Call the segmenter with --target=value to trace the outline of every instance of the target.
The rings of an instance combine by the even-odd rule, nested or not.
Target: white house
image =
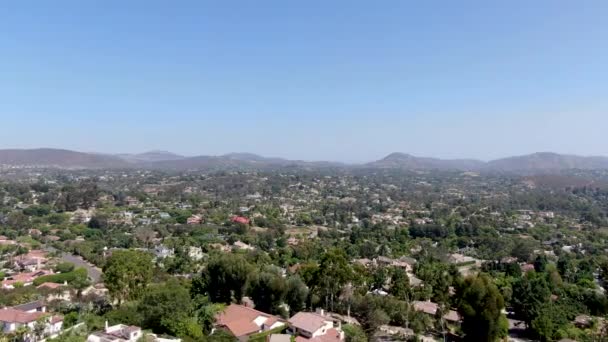
[[[34,304],[35,302],[15,307],[0,309],[0,331],[5,334],[9,334],[14,332],[23,326],[27,327],[29,331],[28,336],[30,341],[35,341],[39,338],[33,334],[39,324],[44,326],[42,337],[55,337],[61,332],[63,325],[63,316],[54,316],[46,313],[45,307],[40,307]]]
[[[198,261],[202,260],[205,256],[201,247],[198,247],[190,246],[188,250],[188,254],[191,259],[197,261]]]
[[[143,335],[141,328],[139,327],[120,324],[112,326],[108,326],[108,324],[106,321],[106,326],[104,330],[95,332],[89,335],[86,342],[135,342],[139,340]]]

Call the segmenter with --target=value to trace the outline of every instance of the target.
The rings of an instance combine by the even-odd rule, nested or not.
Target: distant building
[[[140,204],[140,203],[139,199],[136,198],[131,196],[127,196],[124,200],[125,204],[128,206],[139,206]]]
[[[203,218],[199,215],[191,215],[187,220],[187,224],[191,224],[189,225],[196,224],[201,224],[203,220]]]
[[[154,247],[154,255],[159,259],[164,259],[169,257],[173,257],[175,252],[173,248],[169,248],[163,245],[158,245]]]
[[[198,261],[202,260],[205,256],[205,255],[200,247],[195,247],[191,246],[190,248],[189,246],[188,253],[189,257],[193,260]]]
[[[255,250],[255,247],[252,246],[248,244],[241,241],[235,241],[233,245],[234,247],[240,250]]]
[[[242,216],[234,216],[231,218],[231,222],[235,223],[246,224],[246,225],[250,224],[250,219]]]

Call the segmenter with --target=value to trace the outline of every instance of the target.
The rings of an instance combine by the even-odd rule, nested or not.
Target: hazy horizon
[[[494,3],[480,1],[408,3],[404,2],[312,1],[297,4],[274,1],[261,3],[180,1],[175,3],[107,1],[99,4],[67,0],[32,5],[7,3],[0,16],[0,28],[7,33],[0,48],[4,60],[0,67],[0,148],[27,148],[48,147],[100,153],[139,153],[151,150],[164,150],[188,156],[246,152],[290,159],[365,162],[379,159],[395,151],[426,157],[488,160],[543,151],[590,156],[608,156],[605,134],[608,129],[608,45],[603,43],[608,34],[608,3],[604,1],[573,2],[553,1]]]
[[[489,162],[501,159],[524,156],[542,153],[551,153],[566,156],[591,157],[599,157],[608,158],[608,155],[591,155],[585,154],[563,153],[556,151],[534,151],[522,154],[505,155],[490,159],[486,159],[471,157],[454,158],[431,155],[423,155],[410,153],[406,151],[395,151],[389,152],[375,158],[364,160],[346,160],[324,159],[317,158],[309,159],[300,158],[292,156],[285,156],[271,155],[260,153],[253,151],[232,151],[218,154],[208,153],[183,154],[164,149],[151,149],[139,151],[127,152],[121,151],[117,152],[89,151],[52,146],[38,146],[34,147],[12,147],[8,148],[0,147],[0,150],[33,150],[42,149],[65,150],[69,151],[112,156],[116,156],[139,155],[147,153],[153,153],[157,152],[174,154],[175,155],[186,158],[203,156],[220,157],[232,154],[251,154],[267,158],[279,158],[287,160],[299,160],[309,162],[333,162],[357,165],[377,161],[385,158],[394,153],[408,154],[414,157],[425,158],[430,158],[444,160],[473,160],[481,162]]]

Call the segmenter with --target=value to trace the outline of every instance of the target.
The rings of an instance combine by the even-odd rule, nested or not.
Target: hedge
[[[285,325],[267,331],[255,334],[250,336],[248,340],[250,342],[266,342],[267,338],[267,336],[274,334],[278,334],[284,332],[289,327]]]
[[[33,283],[36,286],[46,282],[63,284],[65,282],[70,283],[78,278],[87,278],[87,270],[83,268],[78,268],[73,271],[65,273],[61,273],[43,276],[36,278]]]

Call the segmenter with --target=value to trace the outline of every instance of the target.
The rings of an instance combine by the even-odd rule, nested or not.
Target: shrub
[[[55,266],[55,271],[58,272],[63,273],[67,273],[72,271],[75,269],[75,265],[73,263],[67,262],[63,262],[58,264]]]

